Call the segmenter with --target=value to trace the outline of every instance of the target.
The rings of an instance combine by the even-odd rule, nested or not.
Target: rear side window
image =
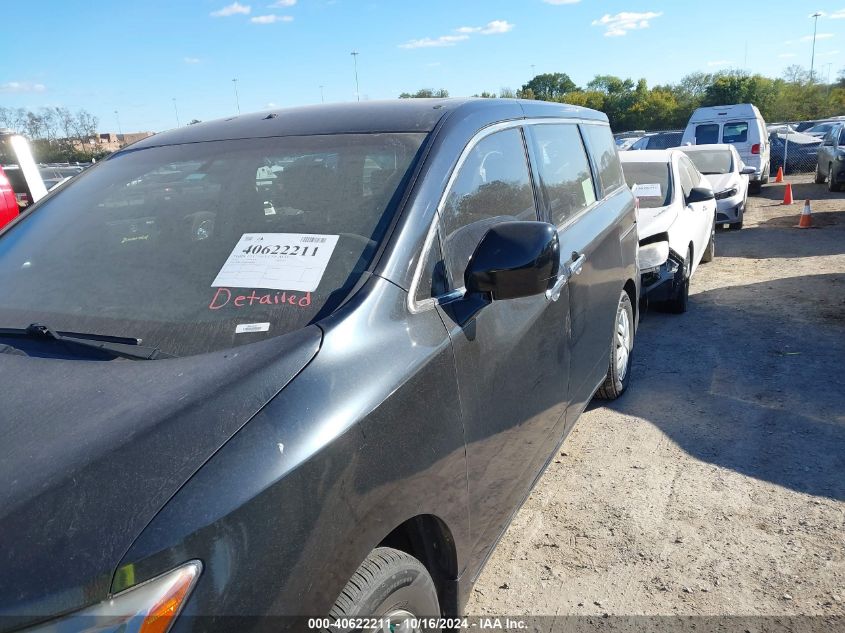
[[[732,122],[726,122],[723,127],[722,138],[722,142],[731,144],[740,143],[744,143],[748,141],[748,122],[734,121]]]
[[[601,125],[584,125],[583,129],[595,161],[598,167],[598,175],[605,195],[619,187],[624,186],[624,179],[615,144],[609,127]]]
[[[679,176],[682,192],[685,198],[689,196],[693,187],[698,184],[698,178],[694,179],[692,173],[687,166],[684,160],[682,159],[678,161]]]
[[[695,132],[695,141],[697,145],[704,144],[715,144],[719,143],[719,124],[703,124],[696,126]]]
[[[575,124],[551,124],[532,126],[530,136],[534,158],[540,177],[542,189],[548,206],[552,222],[559,227],[577,213],[593,204],[596,200],[591,170],[579,130]]]
[[[842,146],[845,145],[845,127],[842,127],[839,133],[839,136],[838,145]]]
[[[537,220],[537,214],[521,130],[512,128],[485,137],[471,149],[446,196],[442,211],[443,244],[448,290],[464,287],[463,276],[470,257],[488,229],[499,222],[511,220]]]

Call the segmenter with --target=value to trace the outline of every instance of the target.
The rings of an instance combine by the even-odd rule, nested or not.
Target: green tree
[[[522,87],[523,92],[530,90],[535,96],[538,99],[553,101],[557,100],[569,93],[577,90],[577,87],[567,73],[546,73],[537,75]]]
[[[429,88],[423,88],[414,93],[410,93],[404,92],[399,95],[399,99],[414,98],[445,98],[449,97],[449,92],[445,89],[434,90]]]

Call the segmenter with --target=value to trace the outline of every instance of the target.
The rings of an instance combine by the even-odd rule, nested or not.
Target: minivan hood
[[[638,235],[639,241],[654,235],[667,232],[677,217],[677,208],[673,205],[654,208],[640,208],[638,211]]]
[[[123,555],[153,517],[202,464],[305,367],[319,349],[323,332],[314,325],[279,337],[218,352],[189,357],[154,361],[89,361],[59,360],[0,354],[0,376],[4,387],[0,407],[0,530],[0,630],[69,611],[106,598],[114,571]]]

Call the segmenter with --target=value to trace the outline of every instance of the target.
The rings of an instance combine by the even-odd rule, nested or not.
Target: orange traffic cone
[[[812,228],[812,215],[810,203],[808,198],[805,202],[803,210],[800,216],[799,223],[796,228]]]
[[[784,175],[782,166],[778,167],[778,168],[775,180],[775,183],[782,183]]]
[[[785,188],[785,192],[783,201],[782,205],[789,205],[793,204],[793,199],[791,183],[787,183]]]

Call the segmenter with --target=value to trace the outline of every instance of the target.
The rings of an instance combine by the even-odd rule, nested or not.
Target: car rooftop
[[[567,117],[607,122],[607,116],[597,111],[573,105],[511,99],[451,98],[447,99],[401,99],[331,104],[322,104],[249,113],[181,127],[152,136],[131,145],[131,150],[166,145],[231,139],[345,133],[410,132],[431,132],[444,117],[459,114],[463,117],[477,116],[481,127],[485,121],[505,120],[522,118]]]
[[[732,145],[722,143],[724,144],[715,144],[693,145],[683,146],[679,148],[681,150],[685,152],[710,151],[717,150],[723,150],[730,151]]]
[[[674,149],[667,149],[665,150],[642,150],[622,152],[619,153],[620,158],[623,163],[628,162],[632,163],[637,162],[637,163],[644,162],[668,163],[674,154],[680,150]]]

